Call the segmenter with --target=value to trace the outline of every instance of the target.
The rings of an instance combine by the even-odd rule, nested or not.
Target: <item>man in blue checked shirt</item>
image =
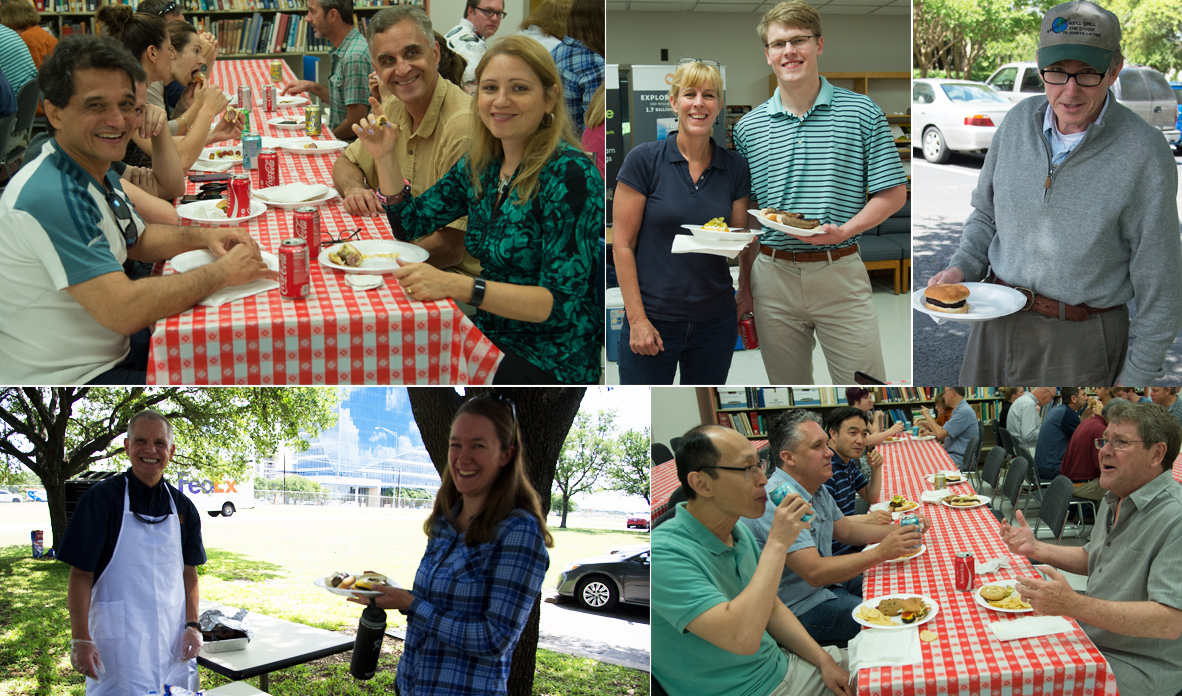
[[[880,224],[903,206],[907,199],[906,176],[884,114],[868,97],[832,85],[819,74],[817,61],[824,47],[819,14],[806,3],[794,0],[780,3],[766,13],[757,27],[778,86],[771,98],[743,117],[734,130],[735,147],[749,162],[752,180],[752,201],[758,207],[794,212],[821,222],[818,235],[802,236],[766,228],[758,245],[750,245],[741,255],[737,302],[739,315],[753,311],[763,360],[770,384],[813,384],[812,351],[819,338],[833,384],[853,384],[855,370],[885,377],[879,329],[868,275],[858,253],[857,235]],[[748,224],[758,230],[760,223],[752,216]]]

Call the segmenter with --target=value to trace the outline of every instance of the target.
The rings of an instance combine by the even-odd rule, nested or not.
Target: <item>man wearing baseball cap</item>
[[[1161,378],[1166,353],[1182,325],[1182,252],[1177,205],[1177,166],[1162,133],[1118,102],[1109,91],[1123,65],[1118,17],[1090,1],[1076,0],[1049,9],[1039,31],[1038,66],[1045,84],[1045,96],[1031,97],[1016,105],[998,128],[980,174],[960,244],[948,267],[928,280],[928,284],[980,281],[1017,289],[1027,300],[1021,311],[972,326],[960,377],[967,384],[1063,382],[1145,384]],[[1127,303],[1136,298],[1136,317],[1130,322]]]

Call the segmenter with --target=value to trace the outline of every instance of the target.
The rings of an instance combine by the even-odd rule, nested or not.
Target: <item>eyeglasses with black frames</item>
[[[507,395],[498,391],[489,391],[476,398],[487,398],[495,401],[509,408],[511,412],[512,422],[512,440],[509,444],[510,447],[516,444],[518,425],[516,406],[514,401]]]
[[[784,40],[776,40],[765,44],[765,47],[771,51],[776,53],[784,51],[790,44],[793,49],[800,49],[805,47],[812,38],[819,38],[820,35],[803,35]]]
[[[480,7],[476,7],[475,9],[479,11],[490,19],[495,19],[500,18],[502,19],[508,15],[508,12],[489,9]]]
[[[120,225],[126,244],[127,248],[133,248],[138,241],[139,231],[134,219],[129,203],[112,191],[108,191],[105,197],[107,202]]]
[[[157,12],[157,16],[162,17],[168,14],[175,12],[178,4],[174,0],[168,4],[163,8]]]
[[[745,480],[750,481],[754,480],[758,472],[762,472],[763,468],[763,464],[753,464],[746,467],[733,467],[729,466],[713,465],[702,467],[704,469],[716,469],[742,472]]]
[[[1059,86],[1067,84],[1070,79],[1074,78],[1078,86],[1083,87],[1092,87],[1100,85],[1107,71],[1098,73],[1096,72],[1086,72],[1070,73],[1057,68],[1053,69],[1044,69],[1040,71],[1043,80],[1048,84]]]
[[[329,246],[353,240],[357,238],[361,232],[361,228],[356,228],[352,233],[347,236],[343,236],[339,238],[333,238],[330,233],[328,241],[322,241],[320,246]]]

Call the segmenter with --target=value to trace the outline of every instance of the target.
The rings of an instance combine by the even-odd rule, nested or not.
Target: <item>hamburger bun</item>
[[[982,598],[988,601],[999,601],[1005,598],[1008,594],[1007,587],[995,585],[987,585],[980,590],[980,594]]]
[[[924,289],[925,306],[933,310],[948,313],[967,313],[970,307],[967,301],[970,291],[962,284],[937,284]]]
[[[378,573],[368,571],[357,577],[356,581],[353,585],[354,589],[363,590],[372,590],[372,586],[378,584],[386,584],[388,579],[385,575]]]

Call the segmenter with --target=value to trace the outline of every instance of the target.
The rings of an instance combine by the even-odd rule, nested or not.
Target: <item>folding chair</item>
[[[1024,457],[1017,457],[1011,461],[1002,488],[1002,507],[1007,498],[1011,504],[1011,510],[1009,516],[1009,520],[1012,524],[1017,506],[1017,502],[1030,465]],[[999,521],[1005,518],[1004,510],[1000,507],[992,512]]]
[[[981,439],[979,436],[974,436],[969,442],[963,455],[959,470],[968,477],[975,488],[979,488],[979,481],[974,483],[978,475],[978,467]]]
[[[1065,530],[1067,514],[1071,506],[1075,505],[1079,506],[1080,522],[1073,527],[1077,537],[1081,536],[1085,525],[1082,520],[1083,506],[1087,504],[1095,505],[1093,501],[1073,496],[1074,485],[1071,480],[1060,474],[1049,483],[1044,494],[1044,498],[1034,530],[1037,539],[1040,524],[1045,520],[1056,542],[1060,541]]]
[[[983,467],[980,478],[982,483],[989,483],[991,492],[991,506],[997,492],[1002,468],[1005,462],[1005,452],[1003,448],[999,446],[991,449]],[[978,492],[981,492],[980,487],[977,488]]]
[[[42,96],[36,78],[23,85],[17,95],[17,105],[16,118],[3,153],[3,168],[9,178],[13,172],[10,166],[24,157],[30,139],[37,106]]]
[[[674,456],[668,447],[662,443],[654,442],[650,448],[650,455],[654,464],[663,464],[672,460]]]

